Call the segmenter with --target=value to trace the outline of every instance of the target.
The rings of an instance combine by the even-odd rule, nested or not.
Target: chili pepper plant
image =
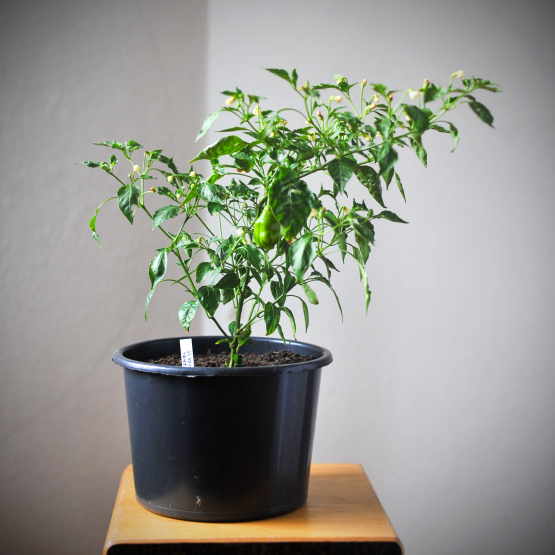
[[[425,167],[428,155],[423,143],[424,133],[435,132],[450,135],[455,149],[459,140],[459,130],[446,119],[450,111],[465,103],[485,124],[493,125],[492,113],[474,96],[477,91],[500,92],[499,86],[487,79],[465,78],[462,70],[452,74],[446,87],[425,80],[419,89],[400,92],[378,83],[353,83],[338,74],[331,83],[299,85],[297,71],[267,70],[289,84],[298,96],[298,106],[275,110],[265,109],[266,98],[236,89],[222,92],[226,99],[223,107],[207,117],[196,139],[201,138],[221,114],[235,119],[231,125],[221,131],[222,137],[191,160],[186,168],[159,149],[147,150],[133,139],[126,142],[107,141],[94,144],[112,148],[132,166],[126,177],[117,171],[119,160],[113,153],[107,162],[84,161],[85,166],[102,169],[116,181],[117,192],[100,205],[89,223],[94,239],[101,245],[95,225],[100,208],[113,199],[131,225],[138,213],[159,233],[161,244],[149,265],[150,289],[146,298],[145,313],[156,287],[163,281],[183,289],[183,301],[177,316],[186,331],[200,308],[216,325],[230,349],[229,367],[241,365],[240,347],[249,341],[254,323],[264,321],[267,336],[277,332],[285,342],[284,322],[288,322],[295,337],[297,324],[293,309],[296,302],[302,309],[305,329],[309,324],[309,306],[319,302],[312,285],[318,282],[328,287],[342,310],[332,280],[348,256],[356,261],[368,310],[371,294],[365,267],[375,240],[375,226],[382,220],[405,224],[403,219],[385,207],[384,192],[392,183],[405,200],[404,187],[396,166],[401,148],[411,149]],[[205,159],[212,169],[206,177],[188,165]],[[234,310],[231,322],[222,322],[220,307],[231,304]],[[317,173],[323,178],[318,188],[308,186],[306,178]],[[156,209],[149,207],[154,196],[166,201]],[[350,184],[358,181],[362,185],[355,188],[358,196],[350,194]],[[178,275],[168,269],[176,266]]]

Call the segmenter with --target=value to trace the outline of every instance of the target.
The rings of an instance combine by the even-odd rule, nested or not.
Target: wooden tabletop
[[[311,543],[332,542],[353,543],[361,547],[365,544],[383,544],[387,553],[403,554],[403,547],[360,464],[312,464],[308,499],[303,507],[291,513],[278,517],[256,521],[232,523],[207,523],[176,520],[151,513],[139,505],[135,498],[132,467],[128,466],[123,473],[103,553],[107,555],[123,551],[122,546],[165,544],[196,544]]]

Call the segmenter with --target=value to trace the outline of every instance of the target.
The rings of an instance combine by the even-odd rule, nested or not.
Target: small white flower
[[[261,111],[260,106],[257,105],[253,110],[253,114],[256,116],[260,116],[261,115]]]
[[[461,78],[463,78],[465,74],[463,70],[458,70],[451,75],[454,77],[463,79]]]
[[[133,170],[135,172],[140,173],[140,172],[141,169],[139,165],[134,165]]]
[[[192,178],[196,177],[196,173],[193,171],[192,170],[189,174],[190,177]]]
[[[412,100],[413,100],[417,99],[419,94],[420,94],[419,91],[414,91],[413,89],[409,89],[409,95]]]
[[[175,176],[171,175],[167,177],[167,181],[170,183],[172,183],[174,181],[174,177]]]
[[[339,95],[331,97],[331,100],[335,102],[340,103],[343,99],[343,97]]]
[[[233,96],[228,98],[227,98],[225,103],[227,106],[231,106],[235,101],[237,99]]]

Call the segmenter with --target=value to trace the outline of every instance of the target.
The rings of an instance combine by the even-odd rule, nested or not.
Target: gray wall
[[[554,160],[552,130],[555,118],[552,13],[549,2],[389,1],[256,2],[252,0],[44,2],[3,2],[0,14],[0,80],[2,182],[1,282],[0,529],[5,553],[99,553],[104,540],[120,474],[130,460],[122,376],[109,359],[116,347],[141,339],[181,334],[174,311],[181,301],[173,292],[157,290],[145,324],[142,307],[148,287],[147,265],[157,245],[155,234],[127,223],[112,206],[98,220],[104,251],[100,253],[86,226],[97,205],[113,191],[107,177],[72,162],[106,155],[91,141],[132,138],[151,148],[163,148],[185,163],[199,148],[192,143],[204,116],[221,105],[220,90],[234,86],[268,97],[268,107],[289,99],[287,85],[263,71],[263,67],[297,68],[302,80],[323,81],[339,72],[354,80],[381,81],[394,87],[419,86],[425,76],[439,82],[458,69],[502,83],[505,93],[482,97],[497,118],[492,131],[465,108],[453,116],[463,136],[454,155],[448,138],[428,139],[429,167],[426,171],[409,151],[402,160],[407,206],[393,189],[385,202],[411,225],[380,224],[369,268],[373,298],[368,317],[364,313],[363,292],[354,272],[344,272],[336,282],[346,318],[344,324],[330,295],[313,311],[310,332],[299,337],[331,348],[336,362],[324,374],[314,455],[315,462],[362,462],[409,554],[551,553],[555,550],[554,345]],[[209,326],[197,322],[194,332],[209,333]]]

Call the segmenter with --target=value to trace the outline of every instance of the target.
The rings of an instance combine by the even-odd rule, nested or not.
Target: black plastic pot
[[[309,362],[279,366],[236,368],[188,368],[151,364],[147,360],[179,351],[179,337],[138,343],[119,349],[112,359],[125,369],[125,381],[135,488],[138,502],[152,512],[179,519],[217,522],[261,519],[287,513],[301,506],[306,501],[321,370],[332,361],[331,353],[323,348],[299,342],[288,342],[287,348],[294,352],[317,357]],[[276,339],[254,338],[254,344],[242,348],[257,353],[282,349],[284,343]],[[218,337],[192,337],[194,352],[225,351],[225,345],[215,346]]]

